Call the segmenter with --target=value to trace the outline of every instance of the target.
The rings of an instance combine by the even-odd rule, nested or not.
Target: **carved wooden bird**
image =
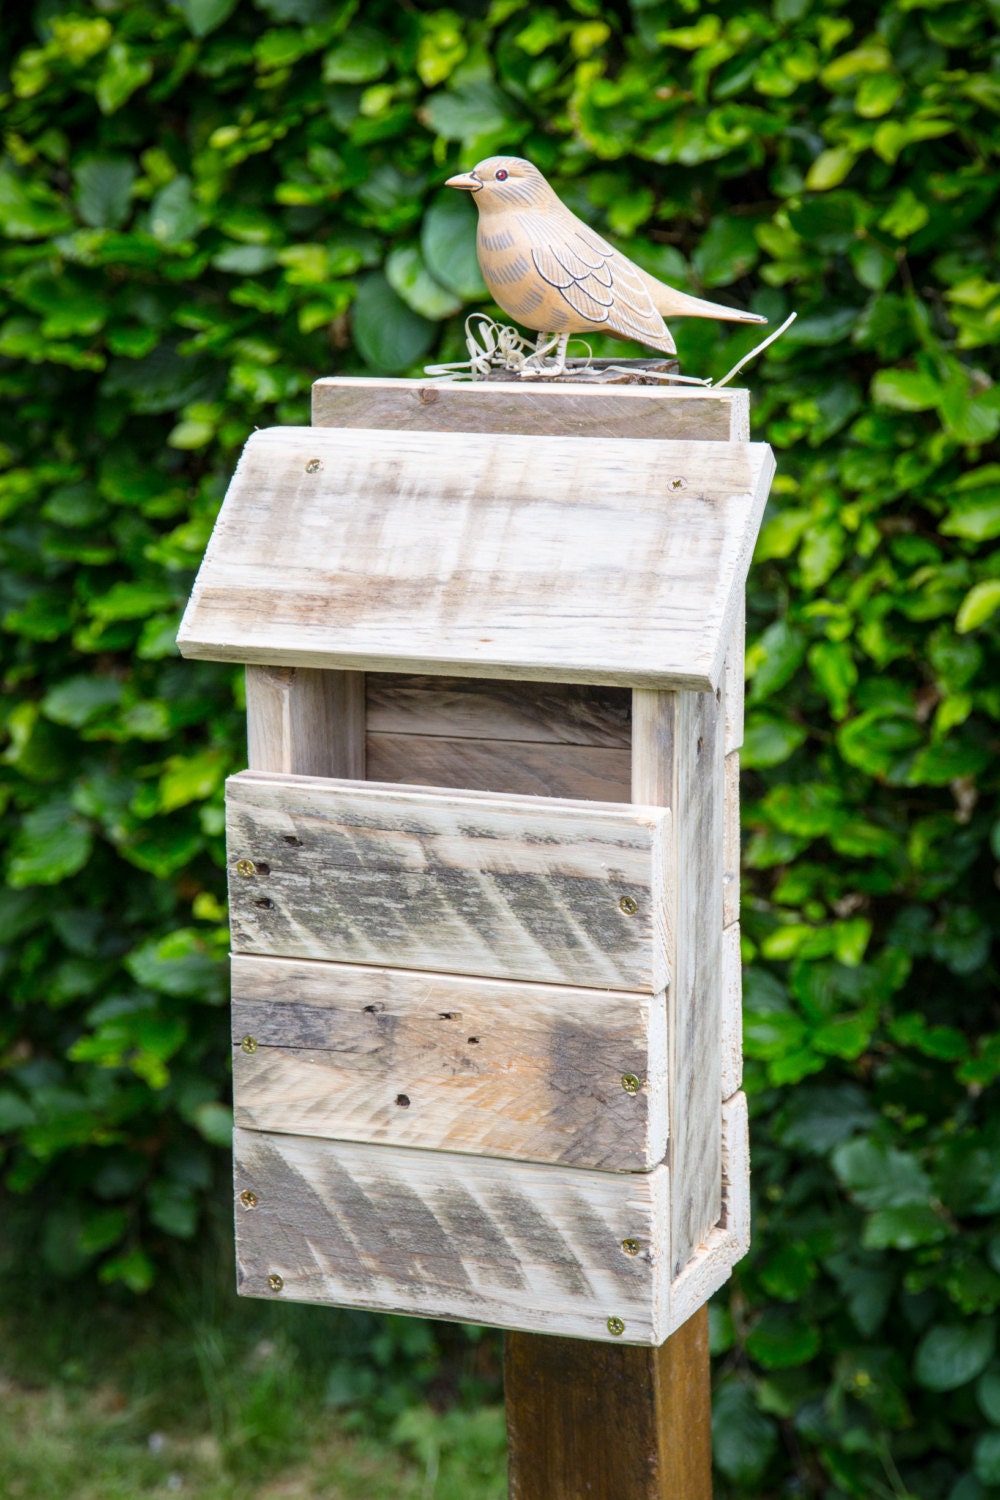
[[[689,296],[657,280],[609,244],[565,206],[539,170],[527,159],[496,155],[479,162],[470,172],[450,177],[446,185],[473,193],[479,213],[477,253],[485,283],[497,304],[519,324],[539,332],[536,353],[556,348],[554,373],[564,372],[566,348],[570,335],[596,331],[635,340],[671,355],[677,351],[663,316],[698,316],[748,323],[765,323],[767,318]]]

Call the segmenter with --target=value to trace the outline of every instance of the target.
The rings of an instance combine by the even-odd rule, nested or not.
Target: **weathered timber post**
[[[512,1500],[708,1500],[711,1494],[706,1302],[748,1247],[748,1152],[740,1060],[738,752],[742,736],[743,584],[774,465],[768,448],[749,443],[745,391],[331,378],[314,386],[314,428],[269,429],[250,438],[219,519],[178,638],[186,656],[247,662],[249,769],[229,781],[237,1242],[240,1292],[484,1322],[508,1329],[505,1368]]]

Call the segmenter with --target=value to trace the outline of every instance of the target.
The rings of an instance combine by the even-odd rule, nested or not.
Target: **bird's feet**
[[[566,333],[552,336],[542,332],[538,336],[534,352],[525,363],[522,373],[525,377],[562,375],[567,373],[566,360],[566,353],[570,335]],[[555,349],[554,359],[550,362],[545,357]]]

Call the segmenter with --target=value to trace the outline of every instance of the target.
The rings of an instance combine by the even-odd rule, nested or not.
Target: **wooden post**
[[[648,1349],[516,1333],[506,1334],[505,1377],[509,1450],[509,1500],[711,1500],[711,1418],[707,1307],[703,1307],[659,1348]]]

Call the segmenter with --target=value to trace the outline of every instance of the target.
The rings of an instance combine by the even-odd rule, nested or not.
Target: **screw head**
[[[318,472],[322,467],[322,463],[320,459],[316,458],[312,458],[305,464],[305,471],[310,474]]]
[[[640,1248],[639,1241],[633,1238],[626,1238],[621,1243],[621,1247],[624,1253],[630,1256],[634,1256],[638,1255]]]
[[[241,1041],[240,1045],[245,1054],[252,1054],[256,1052],[258,1044],[255,1038],[251,1035],[245,1035]]]
[[[249,1189],[245,1189],[239,1194],[239,1199],[244,1208],[248,1209],[252,1209],[256,1207],[259,1201],[256,1193]]]
[[[618,1317],[612,1316],[607,1319],[607,1327],[609,1332],[614,1336],[620,1336],[624,1333],[625,1327],[624,1322]]]
[[[282,1276],[276,1273],[272,1273],[267,1277],[268,1287],[274,1292],[280,1292],[283,1288],[284,1284]]]
[[[627,1073],[621,1076],[621,1085],[624,1091],[630,1095],[636,1095],[639,1091],[641,1087],[641,1082],[637,1075],[631,1073]]]
[[[638,902],[632,897],[627,895],[620,897],[619,906],[622,912],[628,915],[633,915],[637,913],[638,909]]]
[[[237,861],[235,868],[237,874],[245,878],[252,878],[256,873],[256,866],[252,860],[244,858]]]
[[[668,489],[675,492],[680,490],[687,486],[684,478],[680,476],[673,476],[668,482]]]

